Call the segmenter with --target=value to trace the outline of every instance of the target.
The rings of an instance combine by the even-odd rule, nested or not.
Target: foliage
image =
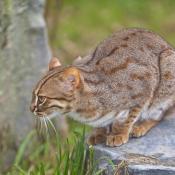
[[[61,7],[59,8],[54,8],[50,9],[50,18],[55,15],[55,11],[58,11],[58,16],[53,22],[48,24],[49,34],[51,40],[50,41],[52,47],[55,55],[59,57],[61,61],[66,63],[70,62],[78,56],[81,55],[81,56],[85,55],[99,43],[99,42],[112,33],[123,28],[136,27],[147,28],[154,31],[158,33],[168,40],[170,43],[175,44],[175,24],[174,20],[175,16],[174,10],[175,2],[174,0],[133,0],[135,1],[127,0],[91,0],[87,1],[83,0],[62,0]],[[55,37],[52,37],[53,29],[51,32],[50,28],[54,29]]]
[[[24,140],[18,150],[14,164],[10,171],[6,175],[16,175],[14,174],[23,175],[100,175],[102,172],[102,170],[96,170],[96,164],[94,161],[94,154],[92,145],[88,150],[85,143],[84,144],[85,138],[85,127],[81,133],[75,131],[65,142],[57,135],[54,143],[47,137],[47,141],[41,144],[35,142],[34,140],[36,136],[36,132],[32,130]],[[33,149],[31,154],[26,157],[25,152],[32,144],[32,149]],[[71,140],[72,144],[68,141]],[[33,145],[34,142],[36,145]],[[52,145],[55,144],[55,147]],[[86,155],[89,154],[89,156]]]

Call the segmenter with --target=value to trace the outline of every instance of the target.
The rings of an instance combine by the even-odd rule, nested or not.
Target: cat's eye
[[[46,100],[46,97],[42,96],[39,96],[38,99],[39,105],[43,104]]]

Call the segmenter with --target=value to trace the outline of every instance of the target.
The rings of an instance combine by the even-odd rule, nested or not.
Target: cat
[[[57,58],[52,58],[49,64],[49,70],[43,78],[37,84],[33,91],[33,95],[30,110],[36,115],[43,117],[49,115],[54,111],[58,111],[63,114],[67,114],[76,120],[89,125],[95,128],[87,140],[88,144],[93,145],[103,143],[110,147],[119,146],[128,142],[130,137],[139,137],[144,136],[147,132],[161,121],[167,111],[175,105],[175,52],[174,48],[158,35],[148,30],[144,29],[135,28],[133,29],[124,29],[115,33],[100,43],[93,51],[83,58],[80,57],[74,61],[72,65],[66,66],[62,66]]]

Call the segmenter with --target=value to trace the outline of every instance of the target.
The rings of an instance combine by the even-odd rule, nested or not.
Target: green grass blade
[[[45,175],[45,169],[43,163],[41,163],[40,166],[40,175]]]
[[[27,146],[31,140],[32,136],[33,137],[35,133],[35,131],[31,131],[23,141],[18,150],[14,163],[14,165],[18,166],[21,161],[23,157]]]

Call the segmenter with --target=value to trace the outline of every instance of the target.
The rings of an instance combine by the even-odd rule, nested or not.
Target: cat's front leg
[[[90,145],[94,145],[98,144],[103,143],[106,141],[107,129],[103,127],[99,128],[95,128],[87,139],[87,144]]]
[[[141,108],[139,107],[135,107],[131,109],[125,122],[123,123],[122,124],[116,121],[112,124],[112,130],[110,134],[108,136],[107,134],[106,141],[106,145],[111,147],[118,146],[122,145],[123,144],[128,142],[130,133],[132,129],[133,124],[136,122],[137,118],[138,117],[141,110]]]

